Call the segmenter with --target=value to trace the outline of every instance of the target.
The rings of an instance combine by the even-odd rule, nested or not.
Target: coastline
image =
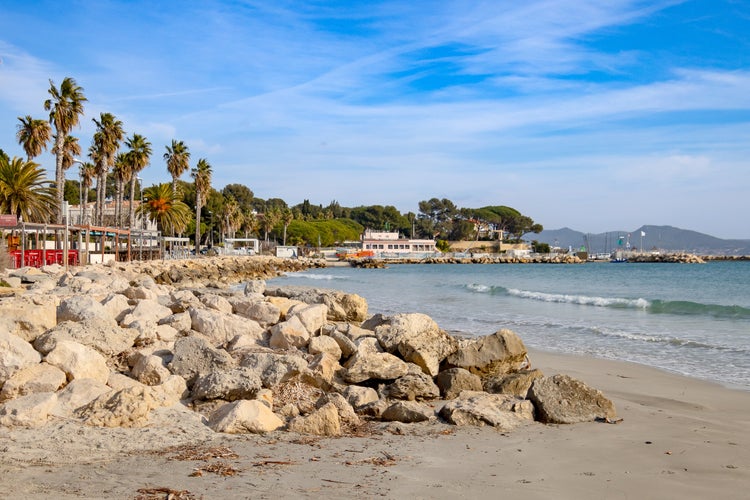
[[[458,427],[435,420],[412,424],[374,422],[354,435],[328,438],[276,431],[263,435],[246,434],[232,435],[211,431],[197,415],[178,406],[156,410],[148,426],[141,428],[103,428],[84,426],[72,419],[56,418],[43,428],[0,428],[2,487],[6,498],[320,498],[406,498],[482,498],[501,493],[528,498],[737,498],[750,482],[750,393],[632,363],[529,349],[529,359],[548,377],[558,373],[569,375],[599,390],[615,403],[619,424],[592,422],[567,425],[548,425],[535,422],[505,433],[489,427]],[[152,276],[176,276],[173,270],[155,266]],[[196,275],[183,268],[179,276],[190,283]],[[443,403],[434,400],[430,405],[437,411]]]

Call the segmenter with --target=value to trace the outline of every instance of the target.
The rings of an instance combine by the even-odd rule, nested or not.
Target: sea
[[[750,391],[750,261],[712,261],[705,264],[623,263],[549,264],[395,264],[383,269],[329,267],[288,274],[268,281],[269,286],[300,285],[334,289],[358,294],[367,300],[370,313],[394,314],[419,311],[433,318],[441,328],[456,334],[473,336],[488,335],[504,327],[516,331],[528,347],[551,352],[577,354],[638,363],[687,376],[716,382],[725,386]]]

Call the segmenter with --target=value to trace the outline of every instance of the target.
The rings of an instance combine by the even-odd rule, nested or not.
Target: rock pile
[[[90,267],[67,273],[47,269],[47,279],[36,280],[23,294],[0,299],[0,426],[40,427],[60,418],[100,427],[138,427],[146,425],[153,410],[172,406],[191,409],[216,433],[262,433],[278,430],[332,436],[356,429],[367,419],[410,423],[440,418],[454,425],[489,425],[505,430],[534,421],[568,423],[615,417],[614,405],[599,392],[565,376],[548,377],[528,367],[527,351],[521,339],[508,329],[475,339],[454,339],[427,316],[419,313],[368,316],[366,300],[356,295],[327,290],[295,288],[266,289],[264,280],[252,280],[245,287],[218,288],[175,286],[202,280],[206,275],[188,266],[180,268],[144,264],[132,266]],[[204,265],[212,273],[221,269],[222,276],[248,276],[251,265],[242,263],[238,272],[227,260]],[[282,270],[269,261],[253,265],[262,270],[252,277],[272,276]]]

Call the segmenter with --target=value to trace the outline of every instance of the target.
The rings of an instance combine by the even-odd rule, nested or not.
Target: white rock
[[[292,316],[291,318],[275,325],[271,329],[270,347],[277,349],[288,349],[294,347],[298,348],[306,346],[310,339],[310,335],[308,331],[297,316]]]
[[[0,331],[0,383],[11,377],[14,373],[23,368],[39,363],[41,360],[41,356],[28,342],[13,334],[8,332]]]
[[[55,406],[57,399],[56,393],[39,393],[21,397],[0,405],[0,425],[9,427],[14,426],[28,427],[33,428],[43,426],[47,421],[50,412]]]
[[[219,408],[209,419],[208,426],[216,432],[220,432],[232,434],[249,433],[264,433],[273,431],[283,426],[284,422],[277,416],[262,402],[255,400],[242,400],[226,404]]]
[[[61,369],[70,381],[77,379],[90,378],[106,384],[110,371],[105,359],[102,355],[92,348],[76,342],[70,341],[62,341],[57,343],[56,347],[45,358],[46,362]]]
[[[2,390],[0,390],[0,402],[30,394],[48,392],[55,392],[66,383],[67,380],[64,372],[58,368],[42,362],[27,366],[17,371],[8,379],[2,385]]]

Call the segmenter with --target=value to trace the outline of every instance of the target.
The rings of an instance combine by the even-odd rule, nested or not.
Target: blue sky
[[[156,151],[143,175],[147,184],[169,180],[162,154],[172,139],[185,140],[194,160],[205,157],[214,168],[213,187],[242,182],[261,198],[280,197],[292,205],[307,199],[323,206],[336,199],[343,206],[382,204],[417,213],[419,200],[447,197],[459,206],[511,205],[551,230],[565,226],[582,231],[633,230],[643,224],[671,225],[727,238],[750,238],[750,168],[750,2],[737,0],[680,0],[374,1],[65,1],[5,0],[0,8],[0,147],[11,155],[24,156],[14,137],[19,116],[47,117],[42,107],[50,84],[71,75],[82,86],[88,99],[81,127],[73,131],[87,150],[94,129],[91,119],[109,111],[123,121],[127,133],[145,134]],[[45,153],[39,159],[47,169],[54,167],[53,155]]]

